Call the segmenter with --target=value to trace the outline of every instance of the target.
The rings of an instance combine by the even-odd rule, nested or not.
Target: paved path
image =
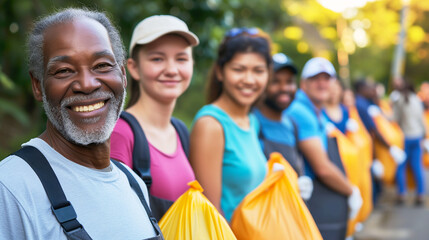
[[[395,199],[396,189],[392,187],[385,188],[376,207],[371,215],[364,224],[364,227],[362,231],[355,234],[355,240],[429,240],[429,199],[426,199],[426,205],[419,207],[414,206],[414,195],[410,194],[407,198],[405,203],[402,207],[395,204]],[[426,193],[429,189],[429,172],[426,172]]]

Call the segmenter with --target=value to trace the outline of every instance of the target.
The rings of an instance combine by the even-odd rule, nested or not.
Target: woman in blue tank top
[[[213,67],[208,83],[207,99],[209,104],[203,107],[197,114],[194,120],[190,143],[190,161],[197,179],[204,189],[204,194],[226,218],[230,222],[234,210],[248,193],[257,187],[264,179],[266,172],[266,159],[259,145],[257,133],[259,129],[258,123],[255,117],[249,113],[251,107],[263,92],[269,79],[271,64],[269,37],[259,29],[253,28],[235,28],[227,32],[223,41],[219,47],[217,59]]]

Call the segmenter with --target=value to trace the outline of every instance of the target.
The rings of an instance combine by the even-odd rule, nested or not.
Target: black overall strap
[[[115,160],[111,160],[126,176],[128,180],[130,185],[135,192],[139,198],[146,211],[153,226],[157,235],[156,237],[150,238],[146,240],[164,239],[156,219],[152,216],[152,213],[146,201],[143,193],[140,186],[136,180],[132,175],[126,168],[124,165],[119,162]]]
[[[188,128],[186,126],[182,121],[176,118],[172,117],[171,120],[171,122],[174,127],[178,133],[182,146],[183,149],[187,157],[189,158],[189,151],[190,141]]]
[[[132,129],[134,137],[133,158],[133,169],[137,174],[145,183],[148,189],[150,189],[152,182],[150,171],[150,155],[148,142],[143,130],[135,117],[128,112],[122,111],[120,117],[126,121]]]
[[[45,157],[37,148],[30,146],[25,146],[13,154],[18,156],[28,163],[37,175],[39,178],[51,203],[53,213],[63,229],[64,232],[69,240],[90,240],[92,239],[85,230],[83,226],[78,222],[76,213],[71,203],[67,200],[63,190],[51,166]]]

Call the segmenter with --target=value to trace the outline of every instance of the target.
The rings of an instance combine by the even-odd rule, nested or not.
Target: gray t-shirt
[[[398,124],[402,130],[406,138],[417,138],[425,136],[425,129],[426,127],[424,121],[424,111],[423,104],[416,94],[410,93],[408,97],[408,101],[409,102],[405,101],[405,97],[403,94],[399,94],[393,104],[394,119]]]
[[[67,198],[72,204],[77,214],[77,219],[84,227],[90,236],[94,239],[143,239],[155,236],[155,232],[152,226],[144,208],[135,192],[131,188],[125,174],[111,163],[112,171],[104,172],[82,166],[65,158],[40,138],[35,138],[24,144],[36,147],[42,152],[49,162],[57,176]],[[19,157],[12,155],[0,162],[0,239],[25,239],[29,240],[38,239],[67,239],[62,229],[51,210],[51,206],[44,189],[38,177],[29,165]],[[147,202],[149,198],[145,184],[133,173],[144,193]]]

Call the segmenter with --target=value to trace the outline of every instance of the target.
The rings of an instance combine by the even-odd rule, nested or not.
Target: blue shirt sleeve
[[[298,140],[301,141],[314,137],[319,137],[319,131],[320,133],[319,127],[320,127],[316,117],[308,109],[299,104],[292,104],[287,111],[287,116],[288,116],[294,120],[297,125],[299,130],[298,133]]]
[[[372,118],[371,117],[368,112],[368,107],[369,109],[370,104],[367,104],[361,100],[357,98],[356,101],[356,107],[360,117],[364,125],[368,131],[372,131],[376,128]]]

